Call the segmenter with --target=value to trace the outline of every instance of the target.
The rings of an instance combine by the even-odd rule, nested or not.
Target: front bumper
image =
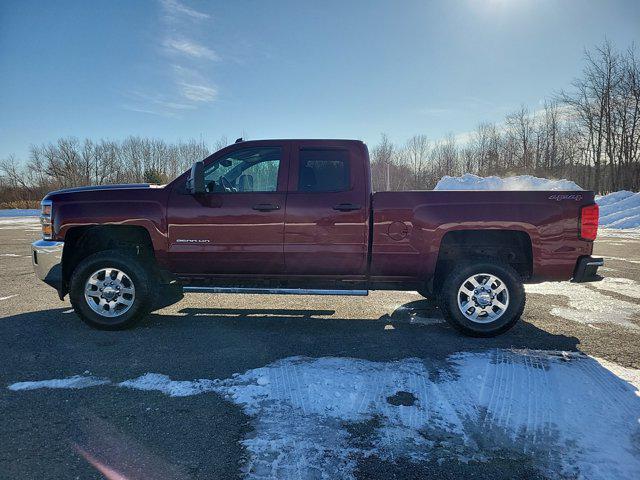
[[[62,268],[61,264],[64,242],[60,242],[45,240],[39,240],[31,244],[32,256],[32,261],[35,273],[38,278],[56,289],[60,293],[62,290]]]
[[[596,274],[599,267],[604,265],[604,261],[603,258],[599,258],[588,256],[583,256],[578,259],[574,272],[573,281],[576,282],[586,282],[599,280],[601,278]]]

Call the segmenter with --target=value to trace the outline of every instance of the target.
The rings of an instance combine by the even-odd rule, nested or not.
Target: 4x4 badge
[[[579,201],[583,198],[582,194],[556,194],[551,196],[550,195],[549,200],[554,200],[558,201],[565,200],[570,200]]]

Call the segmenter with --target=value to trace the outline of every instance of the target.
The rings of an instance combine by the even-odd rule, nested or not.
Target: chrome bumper
[[[35,273],[38,278],[56,289],[60,294],[62,285],[62,269],[61,264],[64,242],[60,242],[45,240],[39,240],[31,244],[32,254],[32,261]]]

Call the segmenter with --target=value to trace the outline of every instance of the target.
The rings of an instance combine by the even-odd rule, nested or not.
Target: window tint
[[[235,151],[224,157],[218,159],[205,170],[205,184],[208,192],[223,192],[227,193],[240,192],[272,192],[277,190],[278,173],[281,157],[281,148],[249,148]]]
[[[308,192],[320,192],[343,191],[348,190],[350,185],[348,151],[337,149],[304,149],[299,151],[299,175],[298,190]]]

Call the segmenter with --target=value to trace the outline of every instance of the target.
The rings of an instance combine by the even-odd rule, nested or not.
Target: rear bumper
[[[583,256],[578,259],[574,272],[573,279],[574,282],[584,282],[595,281],[600,278],[597,274],[597,269],[605,264],[603,258],[599,258],[588,256]]]
[[[60,242],[44,240],[39,240],[31,244],[32,256],[32,261],[35,273],[38,278],[56,289],[60,294],[62,287],[62,271],[61,262],[64,245],[64,242]]]

